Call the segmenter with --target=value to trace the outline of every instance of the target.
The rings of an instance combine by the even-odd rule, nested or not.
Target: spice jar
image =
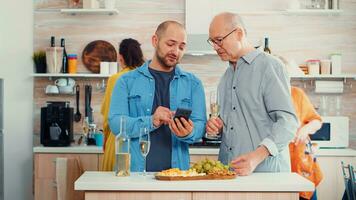
[[[68,54],[68,73],[73,74],[77,73],[77,55],[75,54]]]
[[[320,71],[320,60],[307,60],[307,64],[309,73],[309,75],[318,75]]]

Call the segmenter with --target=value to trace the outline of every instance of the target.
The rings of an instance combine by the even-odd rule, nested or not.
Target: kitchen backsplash
[[[140,40],[146,59],[152,56],[151,37],[157,25],[167,19],[176,20],[184,23],[185,17],[185,0],[123,0],[117,1],[118,15],[111,16],[105,15],[73,15],[61,14],[59,10],[67,6],[67,0],[34,0],[34,45],[35,51],[49,46],[51,35],[56,36],[58,46],[60,37],[65,37],[67,53],[73,53],[78,54],[78,72],[89,72],[81,63],[81,53],[86,44],[97,39],[109,41],[117,48],[118,44],[122,39],[130,37]],[[342,52],[343,68],[343,73],[356,73],[356,17],[354,13],[356,6],[356,0],[340,0],[340,7],[345,11],[339,16],[312,16],[308,15],[288,16],[280,14],[250,15],[242,16],[245,20],[249,36],[255,37],[266,35],[270,36],[272,52],[295,60],[300,63],[309,58],[327,58],[330,52]],[[215,56],[206,56],[196,57],[186,55],[182,61],[182,67],[187,70],[196,74],[202,80],[205,87],[206,93],[216,87],[220,77],[226,68],[226,64],[222,62]],[[58,100],[59,101],[66,100],[71,102],[71,106],[75,107],[75,96],[68,95],[58,96],[51,96],[44,94],[44,88],[49,84],[53,84],[53,80],[46,78],[34,78],[34,105],[34,133],[38,136],[40,124],[40,107],[44,106],[46,101]],[[96,88],[96,84],[102,82],[103,78],[75,78],[76,82],[81,86],[81,99],[80,106],[82,115],[84,111],[84,84],[89,83],[93,85],[93,95],[92,106],[94,110],[94,119],[100,128],[102,124],[102,118],[100,114],[100,107],[104,93]],[[339,114],[350,117],[350,122],[356,122],[356,81],[348,78],[345,85],[345,91],[339,98],[342,106]],[[321,96],[314,93],[314,81],[293,81],[292,85],[297,85],[306,91],[315,106],[319,108]],[[327,103],[329,109],[327,114],[336,115],[335,106],[336,96],[329,94]],[[351,145],[356,148],[356,123],[350,123]],[[74,123],[74,133],[81,133],[81,123]],[[38,144],[38,137],[35,137],[35,144]]]

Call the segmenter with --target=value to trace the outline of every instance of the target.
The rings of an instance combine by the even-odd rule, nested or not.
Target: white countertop
[[[38,146],[33,148],[33,152],[36,153],[79,153],[94,154],[98,154],[103,153],[103,150],[101,146],[77,146],[59,147],[50,147]]]
[[[257,192],[276,191],[288,192],[305,191],[313,191],[314,187],[313,183],[295,173],[255,173],[249,176],[237,177],[236,179],[228,180],[205,180],[183,181],[160,181],[155,179],[152,175],[142,176],[141,173],[131,173],[131,176],[127,177],[116,177],[113,172],[94,172],[86,171],[75,183],[75,190],[84,190],[88,191],[92,190],[99,191],[253,191]]]
[[[36,153],[78,153],[95,154],[99,154],[103,153],[102,147],[96,146],[80,146],[58,147],[50,147],[38,146],[33,148],[33,152]],[[356,151],[352,149],[319,149],[317,153],[316,152],[316,156],[321,157],[356,157]],[[190,148],[189,150],[191,155],[217,155],[219,152],[219,148]]]
[[[316,156],[319,157],[352,157],[356,157],[356,151],[353,149],[348,148],[346,149],[320,149],[316,152]]]

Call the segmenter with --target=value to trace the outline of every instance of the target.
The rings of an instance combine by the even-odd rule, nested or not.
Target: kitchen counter
[[[86,171],[75,183],[75,190],[85,190],[108,191],[221,191],[225,192],[230,191],[282,191],[287,192],[296,191],[310,191],[314,190],[314,185],[309,181],[295,173],[254,173],[249,176],[243,176],[228,180],[206,180],[184,181],[160,181],[155,179],[152,173],[150,173],[146,176],[141,175],[141,173],[131,173],[131,176],[127,177],[116,177],[113,172],[94,172]]]
[[[90,172],[86,171],[75,183],[75,190],[81,190],[85,191],[85,198],[89,200],[108,198],[113,199],[139,199],[145,197],[145,199],[155,199],[155,196],[160,199],[208,199],[207,196],[211,195],[216,199],[240,198],[248,195],[248,199],[254,199],[257,197],[264,199],[275,199],[282,197],[281,199],[298,199],[298,191],[310,191],[314,190],[314,185],[309,181],[294,173],[255,173],[249,176],[240,177],[230,180],[206,180],[184,181],[159,181],[153,178],[152,173],[146,176],[142,176],[141,173],[133,173],[128,177],[116,177],[113,172]]]
[[[33,148],[33,152],[36,153],[77,153],[82,154],[80,153],[91,154],[99,154],[103,153],[103,151],[102,147],[98,146],[77,146],[59,147],[50,147],[38,146]]]
[[[33,152],[36,153],[81,153],[92,154],[90,153],[97,154],[102,154],[103,152],[102,147],[96,146],[80,146],[58,147],[50,147],[38,146],[33,148]],[[356,157],[356,151],[352,149],[346,148],[348,149],[319,149],[316,154],[316,156],[321,157],[327,157],[331,156],[336,157],[346,157],[344,156],[350,157],[348,156]],[[195,147],[191,147],[189,151],[191,155],[217,155],[219,152],[219,148],[207,148]]]

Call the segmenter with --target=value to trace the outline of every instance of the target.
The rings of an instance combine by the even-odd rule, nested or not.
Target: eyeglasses
[[[207,41],[213,48],[214,46],[214,44],[218,46],[222,46],[223,40],[226,38],[235,31],[237,30],[237,28],[233,30],[226,35],[221,38],[215,39],[211,39],[210,37]]]

